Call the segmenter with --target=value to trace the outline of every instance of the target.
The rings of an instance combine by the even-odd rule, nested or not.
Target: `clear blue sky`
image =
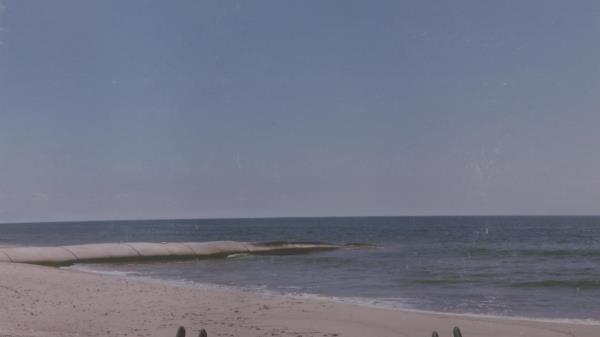
[[[0,221],[84,219],[342,215],[535,214],[600,214],[600,1],[522,1],[244,1],[0,0],[0,191]]]

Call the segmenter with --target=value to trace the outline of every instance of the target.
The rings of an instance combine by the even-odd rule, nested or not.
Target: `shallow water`
[[[554,318],[600,319],[600,217],[391,217],[387,218],[326,218],[132,221],[0,225],[0,245],[11,244],[47,245],[131,241],[201,241],[224,240],[257,241],[313,241],[374,244],[375,248],[343,250],[296,255],[254,255],[238,254],[221,259],[132,264],[90,265],[84,267],[105,271],[130,272],[134,275],[176,281],[189,281],[295,294],[310,294],[356,299],[385,306],[462,313]]]

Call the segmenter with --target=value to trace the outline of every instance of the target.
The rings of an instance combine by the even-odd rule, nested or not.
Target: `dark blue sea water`
[[[600,320],[600,217],[374,217],[370,218],[307,218],[131,221],[10,224],[0,225],[0,245],[13,244],[48,245],[135,241],[202,241],[225,240],[256,241],[317,241],[339,243],[368,243],[376,247],[356,250],[343,250],[296,255],[236,255],[229,258],[188,261],[82,266],[96,270],[129,272],[133,275],[173,281],[183,281],[239,287],[263,291],[335,297],[392,307],[463,313],[550,318],[574,318]]]

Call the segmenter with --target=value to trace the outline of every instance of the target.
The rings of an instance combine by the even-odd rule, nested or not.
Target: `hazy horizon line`
[[[8,221],[6,222],[0,221],[0,225],[21,224],[63,223],[94,222],[123,222],[146,221],[183,221],[206,220],[233,220],[288,219],[329,219],[352,218],[431,218],[454,217],[547,217],[600,217],[600,214],[560,214],[555,214],[449,214],[427,215],[423,214],[403,215],[328,215],[320,216],[316,215],[312,216],[308,215],[292,216],[259,216],[237,217],[184,217],[162,218],[126,218],[104,219],[77,219],[55,220],[38,220]]]

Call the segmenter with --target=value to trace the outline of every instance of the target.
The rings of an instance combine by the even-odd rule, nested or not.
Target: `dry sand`
[[[188,330],[188,336],[195,336],[197,329],[204,327],[210,336],[251,337],[255,336],[332,337],[340,336],[373,337],[431,336],[432,329],[438,330],[441,336],[451,336],[452,327],[459,324],[465,337],[506,336],[552,337],[563,336],[600,337],[600,326],[520,320],[460,316],[381,309],[323,301],[213,289],[185,287],[31,265],[0,263],[0,336],[174,336],[177,326],[184,325]]]

